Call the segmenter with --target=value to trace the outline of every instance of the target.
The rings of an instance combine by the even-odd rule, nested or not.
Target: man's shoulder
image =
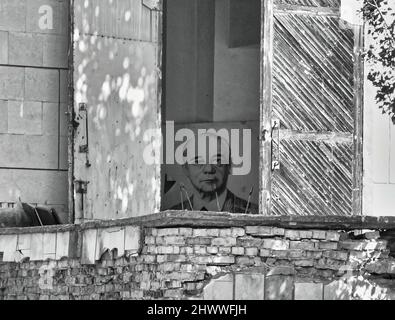
[[[240,213],[255,214],[259,214],[259,208],[257,204],[248,201],[244,199],[237,196],[229,190],[228,191],[227,199],[226,201],[224,210],[233,213]]]

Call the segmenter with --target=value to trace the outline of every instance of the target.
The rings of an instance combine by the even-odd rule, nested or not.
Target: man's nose
[[[203,169],[204,172],[207,173],[215,173],[216,171],[215,165],[211,164],[206,164]]]

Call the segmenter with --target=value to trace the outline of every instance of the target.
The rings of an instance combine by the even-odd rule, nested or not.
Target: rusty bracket
[[[75,187],[75,192],[78,194],[85,194],[87,193],[87,189],[89,182],[89,181],[76,180],[74,181]]]

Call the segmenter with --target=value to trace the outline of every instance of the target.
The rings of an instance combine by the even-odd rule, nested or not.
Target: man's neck
[[[196,197],[200,200],[206,202],[210,202],[217,198],[215,197],[219,197],[226,191],[226,187],[222,189],[217,191],[209,192],[204,192],[197,190],[195,190],[194,195],[194,197]]]

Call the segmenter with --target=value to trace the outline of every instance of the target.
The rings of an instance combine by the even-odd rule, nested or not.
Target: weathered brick
[[[299,233],[301,238],[304,239],[309,239],[313,238],[313,231],[309,230],[300,230]]]
[[[337,250],[338,248],[338,243],[336,242],[328,242],[320,241],[318,244],[318,248],[324,250]]]
[[[160,254],[173,254],[174,252],[173,246],[158,246],[157,248],[157,252]]]
[[[163,236],[164,242],[164,244],[173,245],[184,245],[185,243],[185,238],[181,236],[165,236],[164,238]],[[157,239],[160,237],[156,238]]]
[[[193,232],[193,236],[198,237],[218,237],[219,235],[219,229],[194,229]]]
[[[193,229],[191,228],[179,228],[179,235],[181,236],[188,237],[193,235]]]
[[[237,255],[244,255],[245,249],[242,247],[232,247],[232,254]]]
[[[194,253],[197,254],[203,255],[207,254],[207,251],[205,246],[194,246]]]
[[[245,254],[248,256],[257,256],[258,254],[258,250],[259,252],[258,248],[253,247],[251,248],[245,248]]]
[[[191,257],[191,261],[192,261],[198,264],[207,264],[212,263],[214,258],[218,258],[219,257],[207,256],[193,256],[195,257]]]
[[[242,256],[237,256],[236,259],[236,264],[242,266],[253,266],[255,262],[253,258]]]
[[[363,260],[368,258],[369,256],[367,252],[365,251],[359,251],[351,250],[349,253],[349,257],[352,261],[352,259],[356,259]]]
[[[263,236],[271,236],[273,235],[271,227],[259,226],[246,226],[245,229],[246,234],[256,235]]]
[[[144,297],[144,293],[143,290],[131,290],[130,293],[130,298],[133,299],[142,299]]]
[[[323,240],[326,239],[326,231],[320,230],[313,230],[313,236],[311,236],[315,239]]]
[[[326,234],[326,240],[331,241],[339,241],[340,237],[340,233],[336,231],[327,231]]]
[[[180,252],[181,254],[185,254],[189,255],[193,254],[193,248],[189,246],[185,247],[180,247]]]
[[[173,253],[177,255],[180,254],[180,247],[178,246],[173,246]]]
[[[212,239],[211,245],[214,246],[227,246],[231,247],[236,245],[236,239],[234,238],[229,237],[225,238],[216,238]]]
[[[345,240],[347,241],[342,241],[339,243],[339,247],[342,249],[351,250],[364,250],[366,243],[365,241],[351,240]]]
[[[214,264],[221,265],[221,264],[225,265],[230,264],[234,264],[235,262],[235,257],[231,256],[216,256],[218,257],[213,257],[212,263]]]
[[[267,249],[278,250],[285,250],[289,249],[289,242],[285,240],[271,239],[264,239],[263,246],[263,247]]]
[[[234,227],[231,230],[231,236],[234,237],[241,237],[245,235],[245,233],[246,233],[244,228],[240,228]]]
[[[212,254],[217,254],[218,252],[218,247],[207,247],[207,253]]]
[[[307,255],[306,254],[308,253],[308,251],[306,252],[302,250],[288,250],[288,257],[292,259],[298,259],[303,257],[304,256],[306,255],[306,257],[309,258],[311,258]]]
[[[150,245],[154,245],[155,243],[155,237],[151,236],[146,236],[145,239],[145,244]]]
[[[172,262],[186,262],[187,260],[187,256],[183,254],[169,254],[171,255],[167,255],[167,261]]]
[[[179,229],[177,228],[162,228],[160,229],[155,229],[157,230],[156,233],[157,236],[174,236],[179,234]]]
[[[320,259],[322,256],[322,251],[305,251],[304,254],[307,259]]]
[[[304,267],[310,267],[314,266],[314,260],[310,259],[310,260],[305,259],[307,260],[295,260],[294,262],[295,266]]]
[[[218,247],[218,253],[221,254],[230,254],[231,252],[231,247]]]
[[[300,237],[300,232],[297,230],[285,230],[285,238],[287,238],[293,240],[298,240],[302,237]]]
[[[260,249],[259,255],[262,257],[267,257],[271,256],[271,251],[268,249]]]
[[[219,232],[219,237],[230,237],[231,235],[231,229],[229,228],[225,228],[227,229],[220,229]]]
[[[315,243],[311,241],[290,241],[290,248],[292,249],[309,250],[314,250],[315,248]]]
[[[239,237],[237,240],[237,244],[238,246],[249,247],[261,247],[263,244],[264,239],[261,239],[252,237],[248,236],[250,237]]]
[[[374,250],[379,251],[386,250],[387,248],[388,242],[385,240],[368,240],[366,244],[364,249],[367,250]]]
[[[334,251],[330,250],[332,251],[324,251],[323,254],[324,257],[327,257],[332,259],[346,261],[348,258],[348,254],[350,254],[346,251]]]
[[[273,235],[278,236],[284,236],[285,234],[285,229],[281,228],[273,227],[271,232],[272,232]]]
[[[186,239],[186,244],[191,245],[210,245],[212,242],[212,238],[208,237],[191,237]]]
[[[273,257],[279,259],[285,259],[289,257],[289,251],[287,250],[272,250],[271,253],[271,257]]]
[[[365,238],[369,240],[375,240],[380,238],[380,232],[378,231],[373,231],[371,232],[366,232],[364,235]]]

